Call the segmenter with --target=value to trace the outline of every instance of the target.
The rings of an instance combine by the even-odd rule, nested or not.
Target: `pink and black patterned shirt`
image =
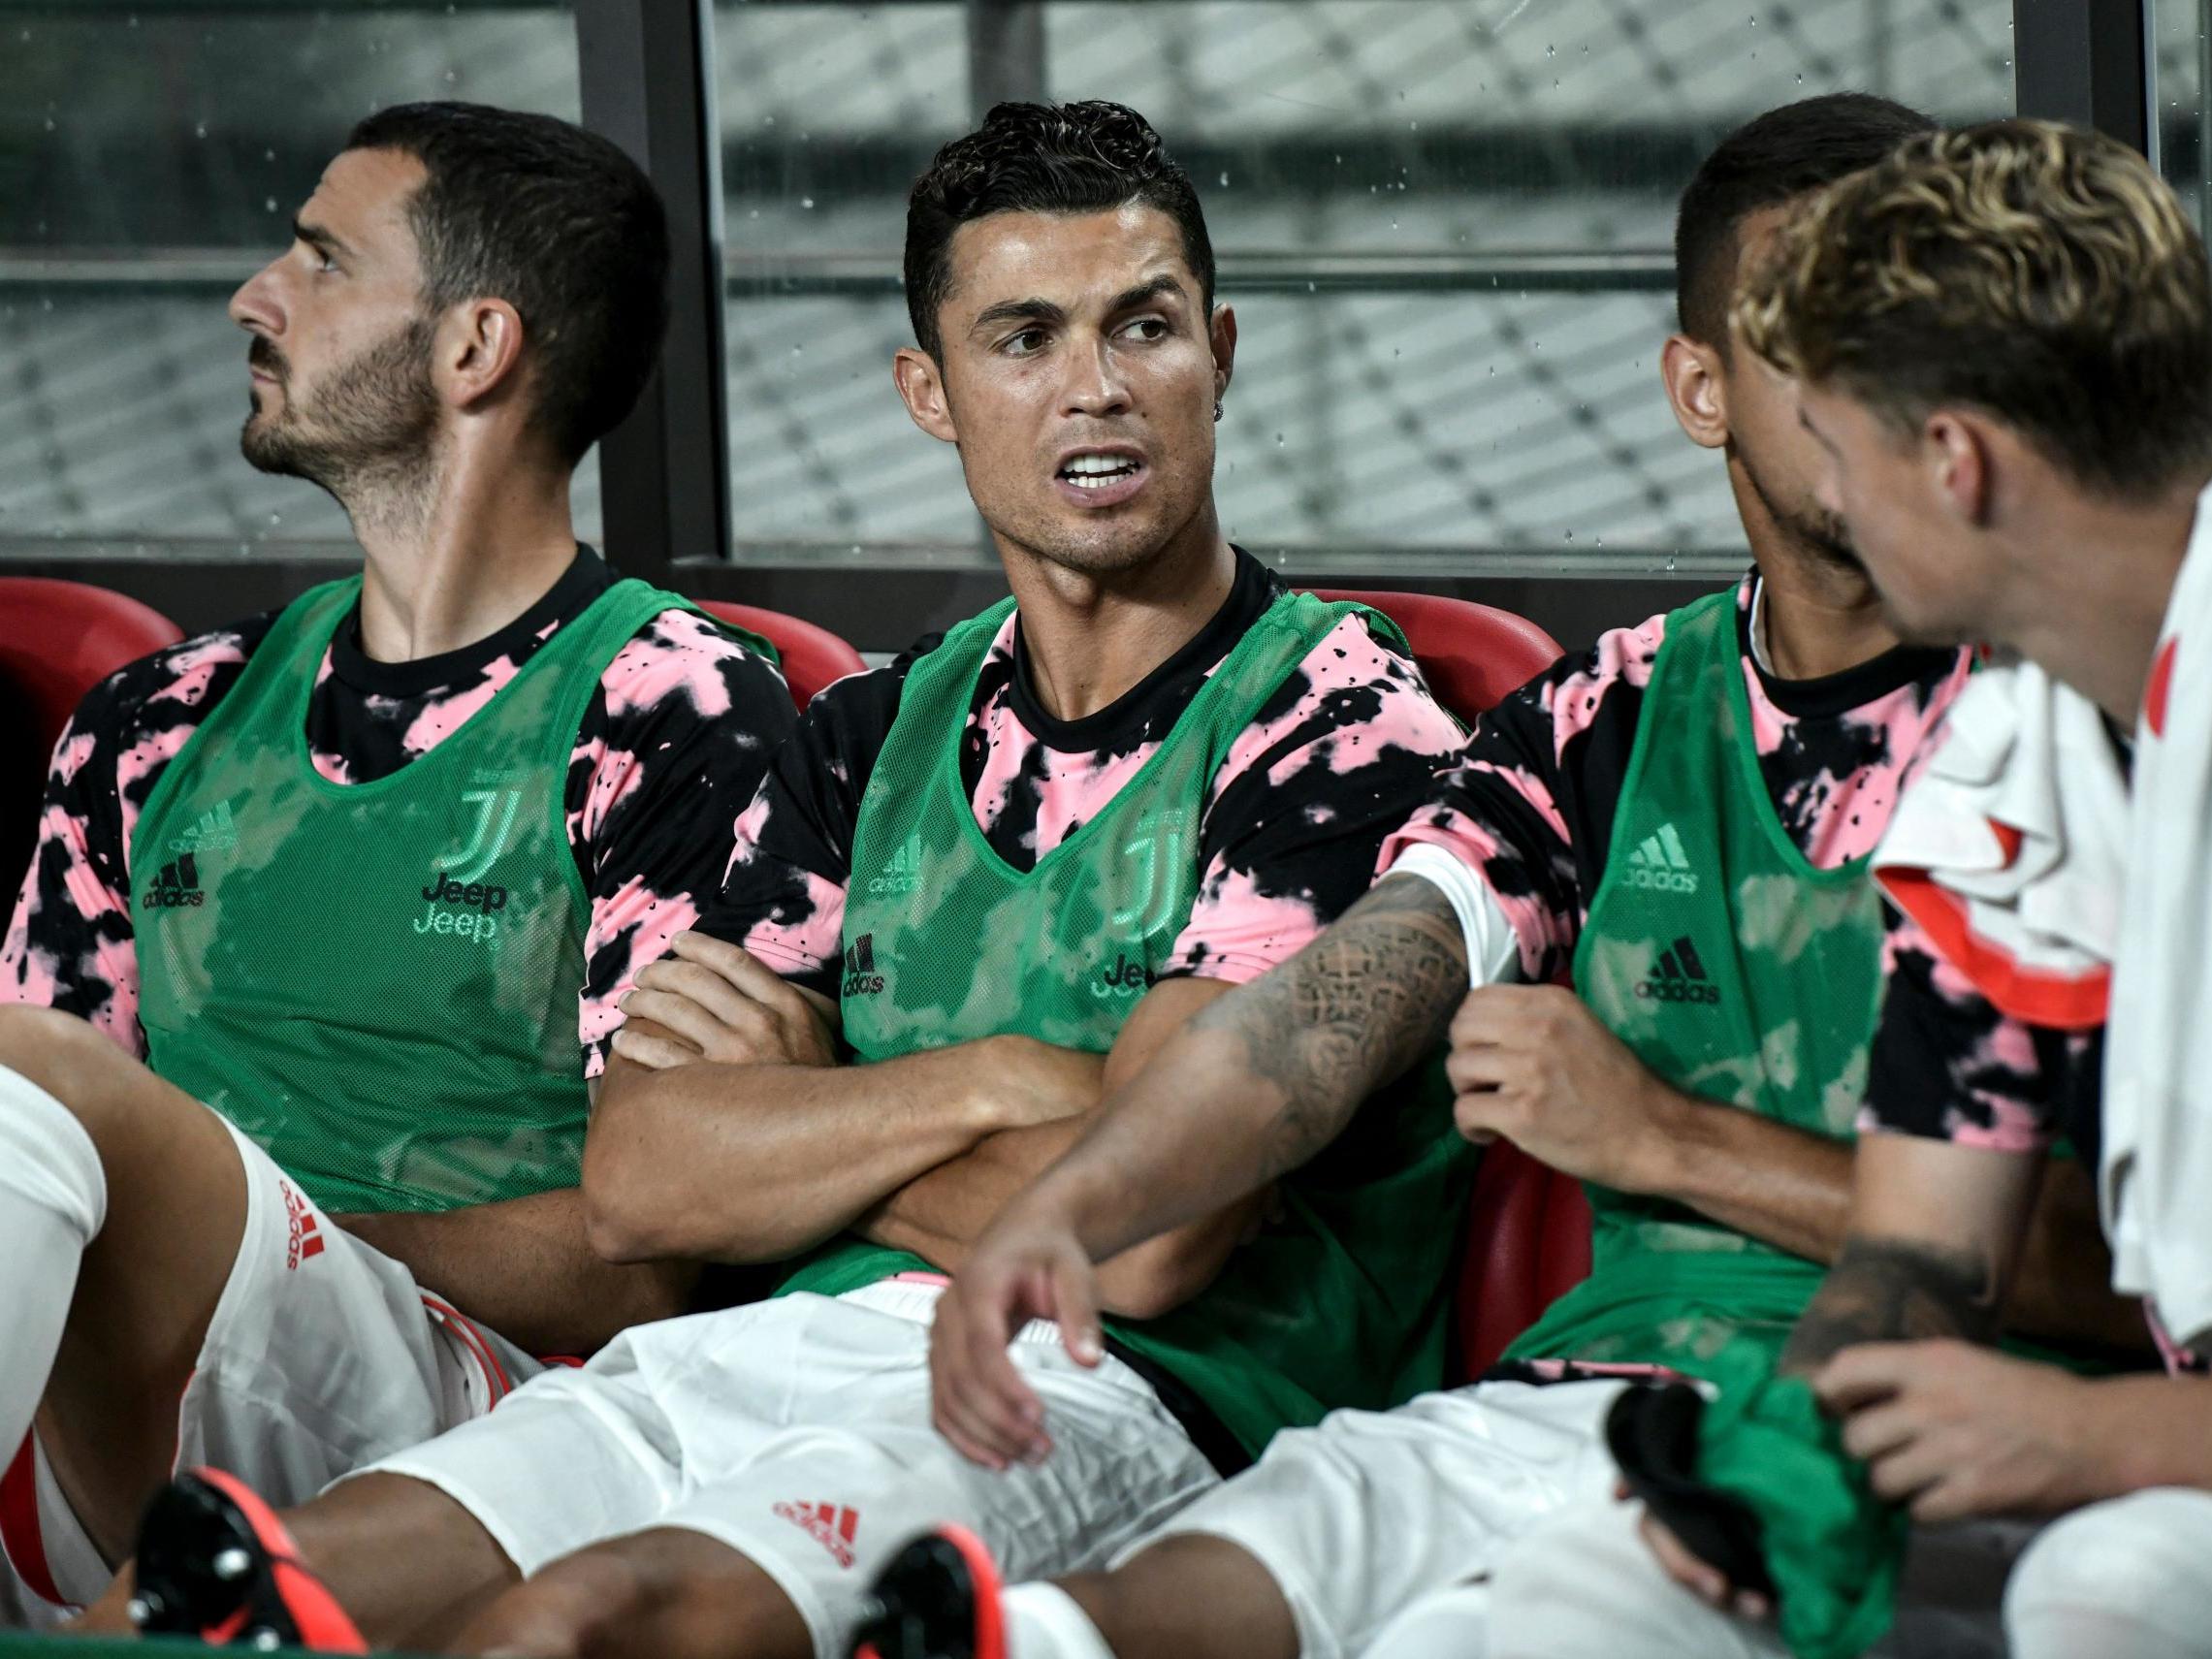
[[[604,670],[576,733],[564,790],[568,841],[592,907],[579,977],[578,1028],[584,1075],[597,1075],[633,974],[696,919],[702,896],[714,893],[728,856],[727,827],[794,720],[789,695],[775,669],[696,613],[669,608],[646,622]],[[49,1005],[86,1017],[135,1056],[144,1056],[128,853],[137,818],[166,767],[239,678],[276,619],[274,612],[179,643],[124,667],[85,696],[53,754],[34,857],[0,951],[0,1001]],[[315,769],[340,785],[385,778],[430,750],[487,703],[560,628],[578,618],[615,579],[595,553],[582,548],[566,572],[526,614],[491,637],[452,653],[404,663],[375,663],[361,649],[358,612],[340,625],[318,669],[305,721]]]
[[[1437,844],[1483,877],[1514,930],[1523,975],[1533,982],[1563,981],[1611,851],[1612,831],[1666,616],[1605,634],[1589,652],[1571,654],[1485,715],[1464,757],[1432,804],[1385,848],[1385,866],[1414,843]],[[1872,852],[1961,683],[1959,652],[1903,648],[1820,681],[1784,681],[1766,670],[1750,647],[1751,579],[1738,587],[1739,643],[1759,767],[1782,828],[1813,866],[1830,869]],[[1903,1129],[2024,1147],[2078,1092],[2085,1058],[2081,1038],[2010,1020],[1940,961],[1914,922],[1885,904],[1887,986],[1874,1045],[1864,1128]]]
[[[1187,924],[1162,975],[1250,980],[1292,955],[1369,887],[1381,843],[1433,792],[1435,771],[1458,753],[1463,735],[1432,698],[1409,654],[1348,616],[1318,644],[1261,709],[1210,783],[1201,827],[1202,881]],[[1019,618],[1010,618],[986,654],[962,740],[961,768],[978,826],[1009,865],[1027,870],[1105,807],[1149,759],[1203,683],[1282,589],[1260,562],[1239,553],[1233,590],[1213,620],[1170,658],[1110,706],[1076,721],[1054,718],[1032,691]],[[788,980],[836,999],[846,893],[857,809],[895,716],[907,669],[930,640],[887,668],[845,679],[817,697],[738,823],[736,853],[704,930],[745,946]]]

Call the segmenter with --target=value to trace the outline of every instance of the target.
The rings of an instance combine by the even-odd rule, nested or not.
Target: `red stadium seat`
[[[1469,1210],[1465,1250],[1457,1294],[1456,1384],[1482,1376],[1516,1337],[1589,1272],[1591,1216],[1581,1184],[1528,1156],[1511,1143],[1499,1140],[1483,1151]]]
[[[173,622],[135,598],[101,588],[64,580],[30,577],[0,577],[0,673],[16,695],[27,698],[38,732],[41,751],[49,750],[83,694],[123,664],[182,639],[182,631]]]
[[[62,580],[0,576],[0,905],[5,905],[32,856],[48,758],[81,696],[117,668],[183,637],[175,623],[137,600],[104,589]]]
[[[1485,1150],[1476,1177],[1457,1294],[1456,1382],[1478,1378],[1556,1297],[1588,1275],[1590,1214],[1581,1185],[1502,1141]],[[1401,628],[1437,698],[1464,720],[1470,720],[1557,659],[1561,650],[1541,627],[1511,612],[1460,599],[1386,591],[1317,590],[1320,598],[1362,602],[1390,617]]]
[[[721,620],[767,638],[776,647],[794,703],[803,712],[815,694],[837,679],[864,670],[867,665],[856,650],[843,638],[812,622],[773,610],[727,601],[696,600],[700,608]]]
[[[1438,701],[1467,722],[1555,661],[1562,651],[1542,627],[1512,612],[1472,601],[1444,596],[1380,590],[1316,590],[1316,596],[1330,601],[1358,601],[1385,614],[1402,630]]]

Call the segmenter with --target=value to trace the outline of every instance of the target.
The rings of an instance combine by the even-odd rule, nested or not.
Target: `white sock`
[[[92,1139],[76,1116],[45,1090],[6,1066],[0,1066],[0,1324],[8,1333],[0,1345],[0,1466],[12,1459],[28,1430],[45,1390],[61,1337],[84,1250],[104,1222],[107,1192],[101,1161]]]
[[[1115,1659],[1112,1648],[1080,1606],[1064,1591],[1051,1583],[1036,1582],[1015,1585],[1004,1591],[1001,1599],[1006,1643],[1006,1659]]]

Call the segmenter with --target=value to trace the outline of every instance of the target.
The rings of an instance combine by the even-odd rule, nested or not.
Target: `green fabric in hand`
[[[1822,1413],[1807,1381],[1776,1374],[1772,1345],[1753,1339],[1732,1343],[1697,1369],[1719,1389],[1700,1420],[1698,1476],[1704,1483],[1747,1504],[1762,1522],[1762,1552],[1777,1590],[1779,1633],[1797,1659],[1855,1659],[1885,1633],[1893,1617],[1896,1582],[1909,1525],[1904,1510],[1874,1495],[1863,1465],[1843,1452],[1839,1425]]]

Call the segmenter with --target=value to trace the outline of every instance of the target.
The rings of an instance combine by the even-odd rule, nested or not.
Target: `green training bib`
[[[233,688],[166,770],[142,814],[130,846],[144,1024],[151,1069],[237,1124],[327,1210],[359,1212],[441,1210],[577,1185],[588,1108],[576,1020],[590,906],[565,831],[564,789],[579,723],[606,665],[653,615],[687,602],[633,580],[617,583],[529,657],[508,684],[431,750],[380,781],[338,785],[313,770],[305,735],[305,708],[328,645],[361,590],[360,577],[314,588],[286,609]]]
[[[960,771],[960,747],[981,665],[1013,601],[959,625],[914,666],[859,811],[844,925],[844,1035],[862,1063],[1012,1032],[1093,1054],[1107,1051],[1184,930],[1200,881],[1200,826],[1210,783],[1262,705],[1351,607],[1286,593],[1255,623],[1199,691],[1159,749],[1102,812],[1024,873],[1001,860],[978,824]],[[1441,1381],[1448,1269],[1471,1162],[1451,1124],[1451,1095],[1436,1067],[1424,1079],[1375,1097],[1339,1140],[1279,1188],[1278,1214],[1200,1296],[1160,1321],[1107,1321],[1109,1334],[1187,1386],[1253,1453],[1281,1426],[1311,1422],[1336,1405],[1385,1406]],[[846,1236],[816,1252],[782,1289],[835,1295],[930,1262]],[[1368,611],[1369,623],[1397,639],[1396,629]]]
[[[1849,1140],[1864,1093],[1881,986],[1879,900],[1863,858],[1830,871],[1811,865],[1782,828],[1758,767],[1732,590],[1695,602],[1671,616],[1645,698],[1608,859],[1573,961],[1576,989],[1597,1015],[1652,1071],[1677,1089],[1840,1140]],[[1592,1273],[1510,1347],[1509,1357],[1665,1364],[1693,1374],[1738,1331],[1766,1335],[1779,1349],[1825,1269],[1757,1242],[1676,1203],[1587,1186],[1594,1220]]]

